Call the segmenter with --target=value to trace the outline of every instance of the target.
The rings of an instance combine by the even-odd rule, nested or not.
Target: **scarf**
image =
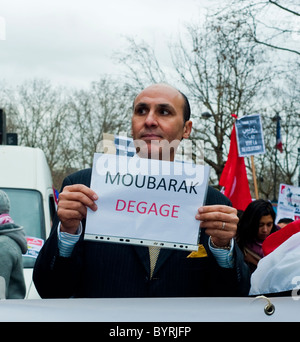
[[[260,256],[262,258],[264,256],[262,248],[262,242],[264,241],[255,240],[257,241],[251,242],[253,243],[248,243],[246,247],[256,254]]]
[[[14,222],[10,216],[8,215],[10,214],[1,214],[0,217],[0,225],[8,223],[14,223]]]

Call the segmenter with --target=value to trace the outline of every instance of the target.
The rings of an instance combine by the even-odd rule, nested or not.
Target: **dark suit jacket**
[[[191,252],[168,249],[161,249],[152,279],[148,276],[150,267],[148,247],[83,240],[83,236],[75,246],[70,258],[64,258],[59,256],[57,240],[57,228],[59,221],[56,217],[49,237],[39,254],[34,268],[33,279],[37,289],[41,297],[48,298],[75,297],[174,297],[197,296],[240,296],[247,295],[250,287],[250,277],[249,270],[244,261],[243,255],[235,243],[234,250],[235,266],[232,270],[219,267],[208,246],[208,237],[202,230],[200,241],[204,246],[208,256],[199,258],[186,258]],[[91,169],[87,169],[66,177],[62,187],[73,184],[84,184],[90,187]],[[230,201],[218,191],[209,186],[207,195],[206,204],[222,204],[231,205]]]

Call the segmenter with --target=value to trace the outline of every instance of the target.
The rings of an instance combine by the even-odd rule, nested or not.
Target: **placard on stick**
[[[265,154],[265,148],[261,118],[260,114],[256,114],[252,115],[243,116],[235,121],[236,132],[238,147],[238,153],[239,157],[243,157],[250,156],[251,160],[251,164],[254,186],[255,194],[255,198],[258,199],[258,189],[257,184],[255,167],[254,160],[254,155],[259,154]]]
[[[236,119],[235,123],[238,146],[238,153],[240,157],[243,157],[257,154],[261,154],[265,153],[265,148],[261,118],[261,117],[258,113],[253,115],[247,115],[240,118]]]
[[[195,164],[178,162],[169,162],[150,159],[142,159],[137,156],[131,157],[95,153],[91,181],[91,188],[98,194],[99,198],[97,202],[98,210],[94,212],[88,209],[85,233],[84,239],[106,242],[124,243],[190,250],[198,250],[199,228],[199,222],[195,218],[198,208],[203,205],[206,196],[209,173],[209,167]]]

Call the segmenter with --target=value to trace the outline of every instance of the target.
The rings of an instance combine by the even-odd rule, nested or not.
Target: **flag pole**
[[[251,157],[251,163],[252,173],[254,185],[255,194],[255,198],[257,199],[259,198],[258,195],[258,190],[257,183],[256,174],[254,161],[254,157],[253,155],[249,156]]]
[[[279,148],[281,153],[282,151],[282,146],[280,128],[280,122],[281,118],[280,117],[279,112],[276,112],[276,116],[271,120],[276,121],[276,135],[275,154],[275,158],[274,177],[274,185],[273,202],[276,202],[276,196],[277,188],[276,182],[277,184],[277,161],[278,163],[277,156],[277,151]]]
[[[276,147],[275,154],[275,160],[274,175],[274,182],[273,197],[273,202],[276,202],[276,193],[277,189],[276,188],[277,172],[277,149]]]

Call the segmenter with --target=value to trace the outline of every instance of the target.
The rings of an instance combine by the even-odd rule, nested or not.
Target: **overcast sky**
[[[222,0],[54,0],[0,0],[0,37],[0,80],[5,79],[8,84],[15,84],[34,77],[51,79],[51,81],[69,86],[84,87],[103,74],[118,74],[117,66],[111,61],[112,52],[123,49],[125,45],[125,36],[135,37],[138,41],[143,39],[155,49],[163,63],[168,63],[168,49],[167,44],[179,34],[184,32],[184,25],[189,22],[203,17],[207,7],[218,4]],[[3,22],[5,22],[5,41],[3,37]]]

